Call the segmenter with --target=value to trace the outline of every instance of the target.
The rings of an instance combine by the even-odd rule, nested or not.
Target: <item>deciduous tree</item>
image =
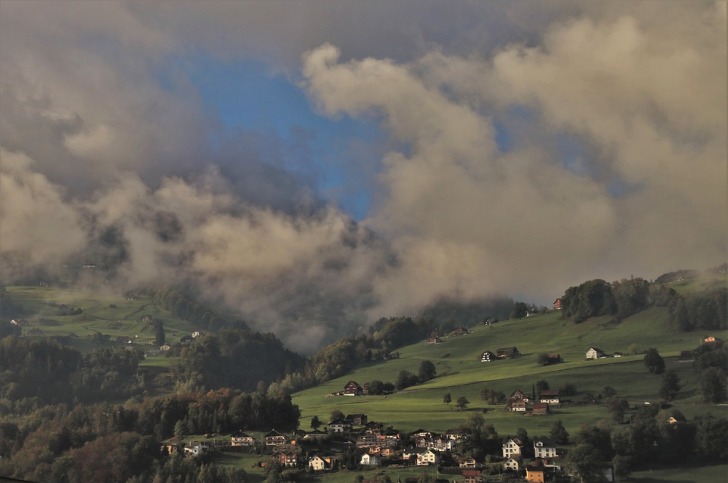
[[[658,395],[662,398],[668,401],[671,401],[676,398],[682,386],[681,386],[679,377],[675,371],[669,371],[664,374]]]
[[[644,364],[648,369],[650,373],[655,374],[660,374],[664,372],[665,368],[665,364],[664,360],[660,355],[656,348],[651,348],[647,350],[644,359]]]
[[[456,402],[456,407],[461,411],[465,410],[470,402],[469,401],[465,396],[459,396]]]

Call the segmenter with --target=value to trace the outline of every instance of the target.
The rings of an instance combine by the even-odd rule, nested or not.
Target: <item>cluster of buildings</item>
[[[288,433],[273,430],[257,438],[243,431],[237,431],[231,434],[225,445],[227,450],[253,450],[270,456],[261,465],[276,464],[286,468],[308,469],[314,472],[336,471],[346,465],[346,453],[350,457],[353,451],[356,465],[361,468],[387,466],[438,466],[440,473],[455,477],[460,476],[466,483],[478,483],[484,481],[485,474],[504,473],[533,482],[543,482],[550,479],[549,474],[560,474],[561,466],[558,462],[560,454],[554,442],[548,438],[538,438],[525,442],[518,438],[509,438],[503,442],[500,455],[489,455],[489,464],[459,452],[462,444],[469,436],[461,430],[449,430],[444,433],[437,433],[422,429],[404,433],[378,422],[368,421],[365,414],[354,414],[330,422],[325,431],[314,430],[309,432],[300,430]],[[193,443],[182,449],[186,456],[194,457],[205,453],[209,448],[203,444]]]
[[[249,451],[268,456],[261,460],[260,465],[276,464],[286,468],[308,469],[313,472],[326,472],[353,465],[363,468],[386,466],[437,466],[441,474],[459,476],[467,483],[485,482],[485,476],[494,472],[510,473],[514,478],[524,478],[528,481],[541,482],[550,479],[549,474],[560,475],[559,452],[555,444],[549,438],[537,438],[532,441],[523,441],[518,438],[510,438],[503,441],[500,454],[489,454],[487,464],[461,451],[470,434],[458,429],[438,433],[420,429],[406,434],[380,422],[369,421],[366,414],[351,414],[331,421],[321,430],[306,431],[300,430],[289,433],[274,430],[257,437],[243,431],[236,431],[215,446],[226,451]],[[543,408],[543,414],[547,414],[550,406],[560,404],[558,391],[542,390],[536,400],[519,389],[511,394],[507,409],[537,415]],[[205,455],[210,447],[200,442],[174,447],[166,445],[168,453],[181,452],[190,457]],[[354,381],[349,381],[341,392],[354,395],[361,393],[361,387]]]
[[[535,394],[529,395],[520,390],[514,391],[510,396],[506,405],[506,409],[513,412],[518,412],[535,416],[550,414],[551,408],[560,406],[561,402],[559,392],[559,390],[554,390],[542,389],[537,396]]]

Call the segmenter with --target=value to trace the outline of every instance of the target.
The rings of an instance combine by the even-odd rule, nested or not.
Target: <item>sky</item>
[[[411,315],[441,298],[472,300],[502,294],[537,304],[548,304],[570,286],[592,279],[651,278],[676,269],[704,269],[725,262],[728,231],[726,1],[428,1],[358,2],[338,1],[156,2],[0,0],[0,274],[8,282],[37,272],[62,273],[70,264],[114,262],[103,275],[90,274],[84,283],[114,291],[168,284],[186,286],[262,331],[273,331],[294,349],[307,353],[339,337],[363,331],[380,317]]]

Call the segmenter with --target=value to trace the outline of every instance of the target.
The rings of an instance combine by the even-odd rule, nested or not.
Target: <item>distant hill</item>
[[[155,379],[158,390],[169,390],[170,381],[175,381],[190,390],[225,386],[251,391],[261,383],[267,385],[282,378],[295,367],[301,367],[305,361],[303,357],[290,351],[272,334],[262,334],[248,329],[244,322],[226,318],[188,296],[175,290],[138,291],[119,296],[49,287],[8,286],[3,289],[0,320],[4,324],[16,328],[16,332],[0,331],[9,335],[19,331],[23,337],[49,339],[85,354],[101,350],[127,350],[139,353],[142,367],[155,367],[175,377]]]

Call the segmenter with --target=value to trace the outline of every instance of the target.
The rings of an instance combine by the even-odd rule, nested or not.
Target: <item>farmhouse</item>
[[[507,359],[519,357],[521,355],[516,347],[509,347],[505,348],[500,348],[496,350],[496,354],[497,358],[502,359]]]
[[[481,362],[490,362],[496,360],[497,360],[497,358],[496,354],[490,351],[484,351],[481,356]]]
[[[328,471],[334,469],[336,465],[336,461],[333,457],[329,456],[322,456],[316,455],[309,459],[308,467],[315,471]]]
[[[254,438],[251,436],[241,431],[237,431],[231,434],[231,446],[252,446],[254,443]]]
[[[549,408],[549,404],[545,403],[534,403],[532,407],[532,411],[531,414],[534,415],[548,415],[550,411]]]
[[[347,432],[351,430],[351,425],[346,421],[342,419],[338,419],[330,422],[328,428],[329,432],[334,433],[342,433]]]
[[[360,396],[363,391],[362,387],[355,381],[351,380],[344,386],[344,396]]]
[[[602,350],[598,348],[594,347],[590,347],[586,352],[586,359],[589,360],[593,360],[606,357],[606,353]]]
[[[563,362],[563,360],[559,353],[551,353],[547,354],[546,359],[543,365],[547,365],[559,363]]]
[[[552,458],[557,457],[556,445],[551,439],[547,438],[538,438],[534,440],[534,458]]]
[[[545,389],[541,391],[539,397],[539,403],[546,403],[553,406],[557,406],[561,404],[560,403],[559,390],[551,390]]]
[[[284,452],[276,452],[272,455],[275,460],[279,462],[282,466],[289,467],[296,467],[298,462],[297,455],[296,451],[286,451]]]
[[[522,400],[514,400],[509,403],[506,407],[509,411],[516,412],[526,412],[528,408],[528,405],[526,401]]]
[[[526,402],[529,402],[529,398],[527,394],[526,394],[522,391],[518,389],[517,388],[509,397],[510,401],[522,400]]]
[[[562,300],[561,298],[557,298],[553,303],[553,309],[556,310],[561,310],[562,306]]]
[[[416,461],[418,466],[424,466],[437,464],[439,461],[439,457],[433,450],[428,449],[422,452],[416,452]]]
[[[267,446],[274,446],[283,445],[288,442],[288,438],[283,434],[275,430],[272,430],[264,436],[265,444]]]
[[[502,453],[504,458],[521,458],[521,453],[522,443],[519,438],[512,438],[502,444]]]

